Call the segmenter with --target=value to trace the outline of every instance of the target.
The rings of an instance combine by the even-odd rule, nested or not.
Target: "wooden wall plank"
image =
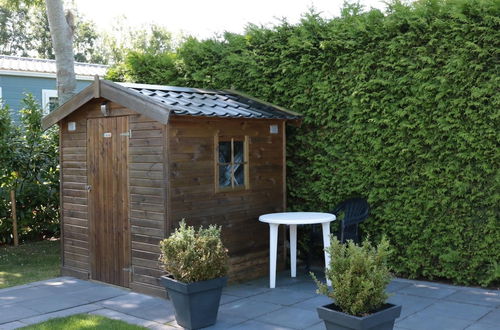
[[[130,214],[132,258],[131,262],[133,271],[131,288],[155,293],[164,292],[158,285],[157,278],[163,273],[159,268],[158,260],[159,254],[159,241],[165,236],[166,220],[166,210],[165,200],[167,196],[166,189],[164,150],[164,125],[141,116],[133,116],[130,121],[130,126],[132,133],[130,140],[129,175]]]
[[[170,171],[168,180],[171,187],[170,196],[172,221],[174,225],[184,218],[188,224],[196,226],[214,224],[222,225],[223,231],[223,240],[229,251],[231,257],[230,280],[239,280],[267,274],[269,249],[268,234],[268,225],[259,222],[258,217],[263,214],[283,211],[284,189],[284,134],[270,134],[269,124],[278,125],[279,131],[283,129],[282,121],[273,120],[213,119],[185,119],[172,116],[169,128]],[[231,192],[216,192],[215,186],[214,153],[215,135],[222,136],[248,137],[249,153],[249,189]]]
[[[86,155],[87,151],[86,120],[78,117],[76,114],[73,114],[60,122],[60,149],[61,211],[62,261],[62,268],[66,269],[66,273],[88,274],[89,268],[88,255],[89,257],[88,244],[87,195],[86,187],[87,183]],[[68,131],[67,123],[73,120],[76,124],[76,130],[72,132]]]

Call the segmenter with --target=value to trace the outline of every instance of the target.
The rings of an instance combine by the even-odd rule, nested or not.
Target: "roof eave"
[[[94,93],[96,81],[94,82],[68,100],[68,101],[47,115],[42,118],[42,129],[45,130],[49,128],[72,113],[74,111],[86,103],[94,98]]]

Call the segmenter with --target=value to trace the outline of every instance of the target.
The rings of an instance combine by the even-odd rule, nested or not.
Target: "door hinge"
[[[125,136],[131,138],[132,136],[132,131],[130,130],[127,132],[121,133],[120,136]]]
[[[123,268],[122,270],[126,272],[133,273],[133,268],[131,267],[127,268]]]

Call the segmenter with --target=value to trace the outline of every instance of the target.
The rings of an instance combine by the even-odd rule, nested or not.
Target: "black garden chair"
[[[366,219],[369,215],[369,205],[366,199],[357,197],[345,200],[336,206],[330,213],[335,214],[340,224],[340,240],[343,244],[348,240],[352,240],[356,243],[360,243],[360,239],[358,225]],[[339,218],[342,213],[343,217]]]
[[[337,238],[344,244],[347,240],[351,240],[356,243],[360,243],[359,224],[368,218],[370,208],[366,199],[358,197],[345,200],[336,206],[330,213],[335,215],[339,224],[339,231],[337,234]],[[309,269],[311,261],[312,253],[316,245],[322,245],[322,232],[320,227],[313,225],[311,230],[311,234],[309,244],[309,254],[306,261],[306,268]]]

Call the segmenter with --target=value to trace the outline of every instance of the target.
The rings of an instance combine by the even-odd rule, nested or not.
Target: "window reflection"
[[[232,168],[231,170],[232,165],[228,164],[230,165],[219,165],[219,186],[222,187],[231,187],[231,176]]]
[[[244,165],[242,164],[235,164],[234,167],[234,182],[235,186],[240,186],[245,184],[244,179]]]
[[[245,186],[245,171],[247,171],[247,159],[245,159],[245,150],[246,146],[245,141],[232,139],[228,140],[218,142],[218,181],[219,187],[228,189],[238,187]]]
[[[220,142],[219,143],[219,162],[222,163],[230,163],[231,161],[231,141],[222,141]]]

